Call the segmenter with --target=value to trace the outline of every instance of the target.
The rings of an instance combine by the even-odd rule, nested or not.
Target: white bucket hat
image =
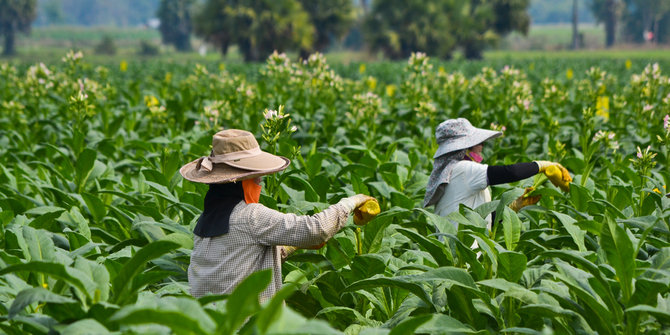
[[[501,136],[502,132],[483,129],[474,127],[466,118],[459,118],[457,119],[450,119],[443,122],[436,127],[436,139],[438,144],[438,148],[433,158],[437,158],[448,153],[473,147],[490,139]]]
[[[283,170],[290,164],[290,159],[270,154],[261,150],[253,134],[247,131],[235,129],[218,131],[213,137],[211,154],[188,163],[180,168],[180,174],[187,180],[200,183],[213,184],[218,184],[239,181],[273,173]]]

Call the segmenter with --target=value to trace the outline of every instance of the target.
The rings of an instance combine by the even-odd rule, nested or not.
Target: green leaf
[[[582,186],[578,185],[576,181],[570,184],[570,200],[574,206],[578,211],[586,211],[589,202],[593,199],[588,189]]]
[[[114,294],[110,302],[117,304],[122,305],[131,298],[135,294],[131,290],[133,279],[145,269],[146,264],[150,261],[180,247],[177,243],[169,241],[155,241],[138,250],[136,254],[125,263],[112,282],[112,289]]]
[[[50,235],[52,234],[44,230],[37,230],[25,225],[23,228],[23,235],[27,248],[28,254],[31,256],[27,259],[30,261],[51,261],[55,260],[55,247]],[[43,285],[43,282],[39,283]]]
[[[521,234],[521,222],[517,215],[513,210],[508,207],[503,207],[503,215],[502,223],[503,229],[506,248],[509,250],[514,250],[518,244]]]
[[[78,191],[81,191],[87,180],[91,172],[95,162],[97,154],[95,150],[89,148],[85,148],[79,155],[75,163],[75,182]]]
[[[433,314],[431,319],[426,322],[419,327],[416,331],[416,333],[421,334],[471,334],[477,333],[473,329],[454,318],[443,314]]]
[[[518,282],[526,269],[527,259],[525,255],[518,252],[503,251],[498,253],[498,260],[497,275],[511,282],[516,283]]]
[[[633,278],[635,275],[636,264],[635,263],[635,251],[633,243],[623,228],[618,225],[609,215],[605,215],[606,222],[603,226],[600,238],[601,246],[607,255],[607,260],[614,268],[617,274],[616,278],[621,286],[623,297],[623,302],[625,306],[633,293]]]
[[[410,211],[395,207],[387,211],[381,213],[366,225],[363,229],[364,234],[363,239],[364,250],[368,253],[375,253],[380,251],[384,243],[385,232],[388,226],[397,218],[401,217]]]
[[[285,302],[297,289],[296,285],[292,284],[285,284],[270,300],[257,315],[255,322],[256,327],[263,333],[267,331],[271,324],[280,317],[282,308],[285,304]]]
[[[447,217],[443,217],[436,214],[428,211],[422,208],[415,208],[414,210],[419,212],[425,215],[426,219],[429,224],[433,224],[435,227],[437,232],[441,233],[445,233],[456,234],[457,230],[455,226],[451,223]],[[460,213],[454,212],[449,215],[453,214],[459,216],[464,221],[468,221]]]
[[[617,306],[606,305],[602,299],[589,284],[589,274],[566,263],[558,260],[555,263],[559,272],[556,276],[570,288],[573,295],[577,297],[577,306],[571,306],[575,312],[582,314],[583,318],[589,321],[589,325],[601,333],[615,333],[614,328],[618,321]]]
[[[30,223],[31,226],[37,229],[43,228],[50,230],[54,230],[53,225],[55,221],[66,209],[60,207],[46,206],[41,206],[30,209],[24,213],[27,215],[36,215],[37,217],[33,219]],[[60,228],[58,226],[58,231]]]
[[[167,297],[159,300],[157,305],[148,307],[131,305],[123,308],[110,317],[110,321],[123,325],[132,325],[155,324],[162,325],[167,327],[178,333],[194,334],[209,334],[213,329],[213,322],[196,302],[196,301],[186,298]],[[178,299],[185,300],[190,303],[174,304]],[[210,325],[210,329],[203,329],[203,324]],[[189,307],[187,309],[182,307]]]
[[[267,269],[253,273],[240,283],[230,295],[226,303],[226,309],[235,313],[228,313],[225,322],[220,324],[217,333],[231,334],[241,326],[248,317],[260,310],[259,300],[261,292],[265,290],[272,279],[272,269]]]
[[[519,188],[514,188],[504,192],[500,197],[500,200],[496,209],[496,213],[503,213],[503,208],[507,207],[510,204],[523,194],[524,190]],[[502,214],[499,219],[497,219],[498,223],[503,218]],[[496,222],[493,222],[494,227],[496,224]]]
[[[62,296],[40,287],[36,287],[23,290],[17,294],[12,303],[9,310],[9,317],[12,318],[30,304],[38,302],[44,302],[60,304],[64,304],[77,303],[77,301],[67,297]]]
[[[98,334],[102,335],[106,334],[110,334],[109,330],[106,328],[95,319],[84,319],[73,322],[66,327],[61,330],[59,334],[66,335],[81,335]]]
[[[193,239],[191,236],[181,233],[171,233],[162,238],[162,240],[170,241],[173,242],[178,243],[181,247],[182,248],[189,249],[193,249]]]
[[[436,262],[438,266],[446,266],[453,265],[453,259],[451,253],[445,246],[443,243],[435,239],[430,239],[423,236],[411,230],[403,228],[398,228],[397,231],[398,231],[412,240],[418,244],[424,249],[428,251]]]
[[[342,333],[329,326],[326,322],[319,320],[307,320],[301,315],[295,312],[286,306],[282,306],[280,310],[280,314],[268,328],[267,335],[300,335],[309,334],[332,335],[341,335]]]
[[[670,312],[668,311],[647,305],[637,305],[626,309],[626,312],[634,312],[647,313],[652,315],[660,321],[667,326],[670,322]]]
[[[86,298],[90,298],[89,292],[95,290],[95,284],[83,273],[79,270],[67,267],[64,264],[39,261],[30,261],[32,262],[12,265],[0,270],[0,275],[17,272],[26,271],[48,275],[58,279],[61,279],[70,284],[81,292]]]
[[[157,191],[159,192],[157,193],[153,193],[155,194],[159,197],[164,199],[170,202],[175,204],[180,202],[165,186],[149,181],[145,181],[146,184]]]
[[[425,302],[430,306],[433,306],[433,302],[429,295],[423,287],[423,286],[414,282],[411,277],[407,276],[387,277],[380,275],[378,275],[371,278],[357,281],[344,288],[343,292],[349,292],[387,286],[399,288],[409,291],[414,294]]]
[[[389,335],[398,335],[411,334],[415,333],[416,329],[433,318],[433,314],[414,316],[400,323],[392,329]]]
[[[563,226],[570,235],[581,253],[587,251],[584,242],[584,237],[586,232],[582,230],[575,224],[577,220],[565,214],[554,211],[549,211]]]
[[[81,195],[85,202],[88,210],[91,214],[96,222],[100,222],[106,214],[106,208],[103,202],[96,196],[89,193],[82,193]]]

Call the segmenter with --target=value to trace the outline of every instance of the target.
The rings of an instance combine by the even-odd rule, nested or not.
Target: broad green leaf
[[[435,260],[438,266],[446,266],[453,265],[453,259],[451,254],[449,250],[445,247],[443,243],[435,239],[430,239],[423,236],[411,230],[403,228],[398,228],[397,231],[398,231],[412,240],[418,244],[423,248],[428,251]]]
[[[174,242],[179,244],[182,248],[189,249],[193,249],[193,237],[182,233],[171,233],[162,238],[162,240],[164,240]]]
[[[77,303],[77,301],[67,297],[62,296],[40,287],[35,287],[24,290],[18,293],[18,294],[14,299],[9,310],[9,317],[11,318],[20,312],[27,306],[33,303],[40,302],[40,303],[49,302],[47,303],[66,304]]]
[[[433,314],[431,319],[422,324],[416,331],[417,334],[472,334],[477,333],[473,329],[456,319],[446,315],[442,314]]]
[[[433,315],[427,314],[429,315],[424,315],[414,316],[400,323],[392,329],[389,335],[396,335],[413,334],[416,330],[418,328],[425,323],[432,319]]]
[[[83,273],[79,270],[67,267],[64,264],[39,261],[30,261],[32,262],[11,265],[3,269],[0,269],[0,275],[17,272],[25,271],[35,273],[44,274],[59,279],[63,280],[77,289],[83,294],[82,298],[86,298],[90,299],[90,292],[94,291],[96,285]]]
[[[618,283],[620,283],[623,295],[623,303],[626,304],[630,298],[633,292],[633,279],[636,267],[634,246],[627,234],[609,215],[605,216],[606,221],[603,227],[600,238],[601,246],[607,255],[607,259],[610,265],[612,265],[616,271]]]
[[[242,325],[248,317],[260,310],[259,300],[261,292],[265,290],[272,279],[272,269],[261,270],[250,275],[239,284],[230,295],[226,303],[226,307],[228,311],[235,311],[235,313],[229,313],[225,321],[219,324],[219,328],[216,333],[232,333]]]
[[[637,305],[626,309],[626,312],[632,312],[647,313],[652,315],[661,321],[666,325],[670,324],[670,311],[664,310],[654,307],[647,305]]]
[[[267,335],[297,335],[312,334],[335,335],[343,334],[329,326],[326,322],[319,320],[306,320],[304,317],[285,306],[282,306],[280,316],[276,318],[274,322],[268,328]]]
[[[155,241],[138,250],[134,256],[125,263],[119,272],[114,278],[112,282],[112,289],[114,294],[110,302],[117,304],[121,304],[128,301],[135,294],[131,290],[132,282],[136,276],[144,270],[147,263],[181,246],[177,243],[169,241]]]
[[[555,261],[559,271],[558,278],[569,287],[573,294],[577,297],[580,308],[572,307],[578,313],[582,312],[584,317],[595,330],[605,333],[614,333],[614,326],[617,322],[616,306],[607,306],[600,296],[596,294],[594,290],[589,284],[589,274],[570,265],[561,261]],[[583,307],[584,311],[580,311]]]
[[[434,225],[437,232],[441,233],[445,233],[456,234],[457,230],[455,226],[448,219],[451,215],[447,217],[443,217],[436,214],[428,211],[422,208],[415,208],[415,211],[418,211],[424,214],[428,223]],[[459,213],[451,213],[458,216],[464,221],[468,221]]]
[[[50,235],[51,233],[44,230],[38,230],[28,226],[23,226],[23,236],[30,256],[27,260],[32,261],[55,261],[55,254],[54,249],[55,247]]]
[[[395,207],[387,211],[382,212],[365,226],[362,228],[363,234],[363,240],[364,250],[368,253],[374,253],[379,252],[384,244],[384,238],[387,227],[396,220],[400,220],[403,216],[409,212],[409,211]]]
[[[98,222],[102,221],[102,220],[106,214],[106,209],[105,204],[101,201],[99,197],[96,196],[89,193],[82,193],[81,195],[85,202],[88,210],[92,215],[94,220]]]
[[[433,306],[432,300],[422,285],[414,282],[410,276],[385,277],[378,275],[371,278],[360,280],[353,283],[345,288],[343,292],[348,292],[368,289],[380,287],[397,287],[409,291],[426,302],[429,306]]]
[[[75,182],[77,186],[77,190],[81,191],[86,182],[87,181],[92,170],[96,159],[97,154],[96,151],[89,148],[85,148],[79,155],[75,163]]]
[[[505,243],[507,249],[513,251],[516,247],[521,235],[521,222],[516,213],[508,207],[504,207],[503,212],[502,226],[504,235]]]
[[[280,290],[274,295],[268,303],[264,305],[261,311],[257,315],[255,322],[256,327],[263,333],[267,331],[271,324],[280,317],[282,308],[285,304],[286,299],[292,295],[297,289],[296,285],[290,284],[284,284]]]
[[[503,213],[503,209],[514,201],[523,194],[524,190],[519,188],[515,188],[504,192],[501,196],[497,207],[496,208],[496,213]],[[494,226],[503,219],[503,215],[498,214],[496,221],[499,222],[493,222],[493,226]]]
[[[576,224],[577,220],[565,214],[554,211],[549,211],[563,226],[570,235],[577,246],[580,252],[584,252],[587,250],[585,246],[584,241],[585,231],[581,230]]]
[[[518,282],[526,269],[527,259],[525,255],[518,252],[514,252],[504,251],[498,253],[498,258],[497,275],[502,278],[514,283]]]
[[[156,306],[139,306],[129,305],[123,308],[111,316],[110,320],[119,324],[128,325],[156,324],[165,326],[179,333],[209,334],[213,331],[214,323],[201,308],[196,301],[186,298],[167,297],[161,299]]]
[[[156,195],[170,202],[171,203],[176,203],[174,204],[181,202],[168,190],[165,186],[149,181],[145,181],[146,184],[157,191]]]
[[[104,326],[94,319],[83,319],[74,322],[68,325],[60,331],[60,334],[65,335],[81,335],[98,334],[102,335],[106,334],[110,334],[109,330]]]

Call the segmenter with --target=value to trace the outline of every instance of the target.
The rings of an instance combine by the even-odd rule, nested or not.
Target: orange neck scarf
[[[247,204],[254,203],[259,203],[262,186],[258,184],[252,179],[247,179],[242,181],[242,183],[244,194],[245,201]]]

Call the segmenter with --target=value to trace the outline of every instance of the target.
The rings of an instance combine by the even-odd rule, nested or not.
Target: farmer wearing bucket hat
[[[556,167],[561,171],[566,171],[558,179],[550,177],[551,181],[564,189],[568,187],[571,179],[567,170],[557,163],[546,161],[538,161],[498,166],[482,164],[482,143],[490,139],[502,136],[501,132],[482,129],[474,127],[466,118],[444,120],[436,129],[436,137],[438,148],[434,156],[434,166],[428,183],[424,201],[424,207],[435,205],[435,213],[442,216],[459,211],[459,205],[463,204],[471,208],[475,207],[492,200],[488,186],[518,181],[532,176],[540,172],[544,172],[556,170],[550,167]],[[527,196],[523,195],[510,206],[518,212],[522,207],[539,202],[540,196]],[[490,227],[492,220],[489,214],[486,219]],[[527,189],[526,194],[531,190]]]
[[[243,130],[230,129],[217,132],[213,137],[213,148],[211,154],[188,163],[180,169],[181,176],[192,182],[210,184],[204,200],[204,209],[194,229],[194,245],[188,270],[188,279],[193,297],[200,297],[209,293],[216,294],[230,293],[246,277],[256,271],[269,268],[273,270],[273,279],[269,286],[261,295],[261,300],[266,300],[278,291],[282,284],[281,261],[286,255],[282,245],[306,248],[322,245],[345,225],[351,211],[372,197],[361,194],[345,198],[317,214],[309,216],[287,214],[268,208],[258,203],[261,191],[260,176],[284,170],[290,163],[289,159],[261,151],[253,134]]]

